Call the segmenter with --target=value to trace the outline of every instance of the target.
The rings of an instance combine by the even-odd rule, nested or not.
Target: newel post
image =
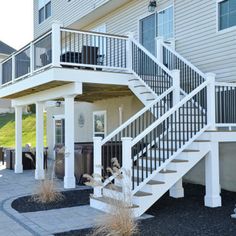
[[[132,41],[134,37],[134,33],[133,32],[129,32],[127,35],[128,37],[126,45],[126,49],[127,55],[126,53],[127,59],[126,58],[127,64],[127,68],[129,71],[130,73],[132,70],[132,58],[133,60],[132,56],[133,58],[132,51]]]
[[[60,67],[61,65],[60,66],[61,43],[61,24],[57,22],[56,22],[52,24],[52,65],[55,67]]]
[[[210,129],[215,129],[216,117],[216,110],[215,105],[216,107],[215,100],[216,102],[215,93],[215,79],[216,75],[213,73],[208,73],[206,74],[209,84],[208,82],[207,89],[207,121],[209,125],[210,123]]]
[[[173,82],[174,91],[173,92],[173,105],[176,105],[180,100],[180,70],[172,70]]]
[[[95,181],[100,182],[101,182],[101,177],[98,176],[102,176],[102,147],[101,143],[102,141],[102,137],[95,137],[93,138],[94,146],[94,163],[93,172],[95,175]],[[97,197],[101,197],[102,195],[102,186],[95,186],[94,189],[94,196]]]
[[[124,196],[124,201],[125,201],[127,205],[132,205],[132,158],[131,154],[132,142],[132,138],[130,138],[124,137],[126,138],[122,138],[122,171],[123,175],[122,182],[122,188]]]
[[[0,63],[0,85],[4,84],[3,83],[3,74],[2,71],[3,73],[2,68],[2,63]]]
[[[156,56],[158,61],[163,64],[163,48],[164,38],[162,37],[156,37]]]

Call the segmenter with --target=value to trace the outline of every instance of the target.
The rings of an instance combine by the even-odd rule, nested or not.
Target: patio
[[[14,172],[6,169],[1,163],[0,165],[0,226],[0,235],[16,236],[38,235],[52,235],[56,233],[59,235],[86,235],[95,224],[94,216],[100,216],[102,213],[89,207],[88,205],[75,207],[65,208],[54,210],[41,211],[21,214],[10,207],[13,200],[21,196],[28,195],[34,193],[36,187],[38,182],[33,177],[35,171],[26,171],[22,174],[14,174]],[[147,213],[154,216],[153,218],[144,219],[139,223],[140,235],[163,235],[172,236],[197,235],[232,236],[236,235],[236,220],[230,218],[236,202],[236,193],[226,191],[222,191],[223,207],[214,209],[204,207],[202,202],[204,194],[204,187],[197,185],[185,184],[185,198],[181,199],[170,198],[167,194],[163,197],[155,204],[151,208]],[[63,181],[57,181],[57,185],[59,189],[63,189]],[[79,187],[80,189],[85,187]]]
[[[52,210],[37,212],[20,214],[11,207],[12,202],[17,198],[34,193],[38,184],[38,181],[34,179],[34,171],[28,170],[21,174],[16,174],[11,170],[6,169],[4,165],[0,164],[0,226],[0,235],[16,236],[17,235],[21,236],[34,235],[51,235],[57,232],[69,231],[69,230],[92,227],[94,223],[94,215],[103,214],[87,206],[82,206]],[[57,180],[56,182],[58,189],[63,189],[63,181]],[[88,187],[77,187],[77,189],[83,189]]]

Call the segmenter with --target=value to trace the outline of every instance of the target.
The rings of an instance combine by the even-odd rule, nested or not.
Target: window
[[[140,41],[143,46],[153,54],[155,55],[155,38],[159,36],[162,36],[166,40],[173,38],[174,34],[174,28],[173,23],[174,25],[173,14],[173,8],[172,6],[168,8],[159,12],[157,12],[144,18],[140,20]]]
[[[64,144],[65,142],[65,120],[63,119],[56,119],[55,122],[55,145],[58,144]]]
[[[93,133],[94,137],[100,137],[104,138],[106,135],[106,111],[95,111],[97,112],[93,112]]]
[[[219,23],[219,30],[223,30],[229,28],[233,26],[236,26],[236,0],[225,0],[218,3],[218,7]]]
[[[38,15],[39,24],[43,22],[45,20],[51,16],[51,0],[39,0],[38,5],[38,10],[39,8]]]

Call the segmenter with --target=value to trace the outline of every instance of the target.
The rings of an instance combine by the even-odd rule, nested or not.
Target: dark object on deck
[[[90,174],[90,176],[93,172],[93,143],[75,143],[75,173],[76,181],[78,184],[82,184],[86,181],[83,177],[83,174]],[[55,173],[57,177],[61,179],[64,178],[64,154],[59,152],[58,150],[64,146],[60,145],[57,145],[56,150],[56,158]]]
[[[23,151],[22,154],[22,158],[23,170],[26,170],[35,169],[35,154],[31,152],[27,151]],[[6,149],[6,168],[9,169],[13,170],[14,169],[15,161],[15,150],[13,149]],[[45,150],[44,153],[44,169],[47,169],[47,150]]]

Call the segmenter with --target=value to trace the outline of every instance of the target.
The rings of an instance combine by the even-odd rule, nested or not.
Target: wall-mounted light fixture
[[[157,4],[156,0],[150,0],[148,7],[148,11],[150,12],[154,12],[156,10]]]
[[[59,101],[57,101],[55,105],[57,105],[55,106],[59,108],[61,106],[61,102]]]

